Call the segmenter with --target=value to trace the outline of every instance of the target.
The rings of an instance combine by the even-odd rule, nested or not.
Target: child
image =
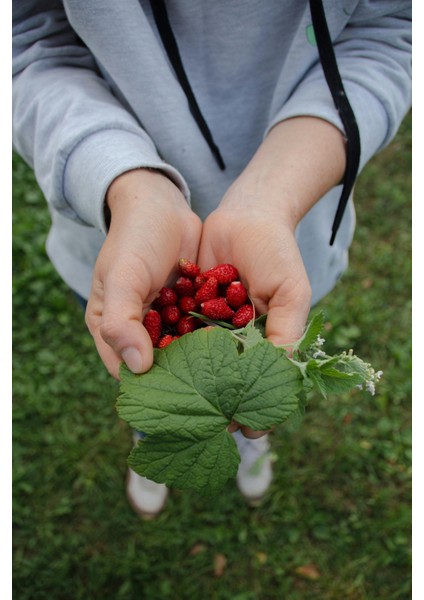
[[[259,313],[267,313],[267,337],[276,344],[289,343],[300,336],[311,305],[329,292],[345,268],[354,228],[353,202],[338,204],[342,188],[349,191],[352,180],[352,151],[355,147],[360,168],[393,138],[411,102],[411,7],[409,2],[350,0],[326,10],[323,21],[312,20],[318,1],[194,3],[187,0],[93,3],[80,0],[14,1],[14,147],[33,168],[51,209],[52,225],[47,244],[48,253],[58,272],[76,293],[88,300],[86,321],[105,366],[115,378],[122,359],[133,372],[144,372],[152,366],[152,343],[140,320],[159,289],[171,280],[179,257],[185,257],[207,268],[223,262],[236,265]],[[356,144],[331,93],[319,58],[323,48],[317,45],[327,24],[343,84],[339,96],[347,97],[355,118]],[[158,491],[156,504],[142,500],[147,483],[130,475],[131,501],[141,513],[158,514],[167,491]],[[267,438],[244,442],[256,434],[244,428],[235,435],[257,455],[268,451]],[[270,462],[264,461],[266,472],[253,492],[238,481],[247,498],[256,498],[265,492],[270,482]],[[339,204],[338,221],[333,222]]]

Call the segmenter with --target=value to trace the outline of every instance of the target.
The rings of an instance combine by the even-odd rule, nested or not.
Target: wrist
[[[182,193],[179,189],[165,173],[159,170],[147,168],[139,168],[124,173],[113,180],[107,191],[105,202],[105,211],[110,213],[110,218],[117,217],[122,213],[127,214],[141,206],[152,201],[157,203],[166,202],[187,206],[186,201]]]
[[[271,220],[285,225],[294,232],[301,217],[297,208],[300,203],[296,198],[296,191],[288,188],[284,182],[275,182],[270,179],[245,170],[233,184],[223,198],[215,212],[219,213],[223,219],[229,221],[233,218],[237,221],[242,216],[259,223]]]
[[[263,211],[280,217],[294,230],[301,219],[323,195],[342,181],[346,163],[345,139],[342,132],[329,122],[313,117],[296,117],[277,124],[269,133],[247,166],[224,199],[222,205],[226,207],[239,205],[243,210]]]

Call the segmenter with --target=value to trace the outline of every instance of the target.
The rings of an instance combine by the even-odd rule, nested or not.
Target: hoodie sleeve
[[[94,58],[70,26],[61,2],[54,0],[13,0],[13,147],[34,170],[38,182],[48,202],[63,215],[79,223],[89,225],[105,232],[104,209],[104,198],[109,185],[117,176],[130,169],[145,167],[160,169],[179,187],[189,201],[189,192],[186,182],[176,169],[161,160],[152,141],[133,116],[119,103],[98,71]]]
[[[346,93],[356,117],[361,139],[361,155],[360,168],[392,140],[411,105],[411,9],[410,2],[401,3],[390,0],[365,0],[359,3],[354,13],[350,16],[344,29],[337,34],[332,31],[331,9],[325,11],[340,72]],[[317,52],[317,61],[299,84],[289,99],[271,120],[267,132],[277,123],[288,118],[304,115],[320,117],[332,123],[343,131],[343,125],[335,108],[320,65]],[[404,7],[400,12],[399,5]],[[396,4],[397,10],[392,9]]]

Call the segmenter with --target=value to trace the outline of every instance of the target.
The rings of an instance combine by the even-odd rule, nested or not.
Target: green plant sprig
[[[227,430],[232,420],[255,430],[266,430],[304,412],[309,391],[314,388],[325,397],[330,393],[338,393],[360,386],[373,393],[381,374],[349,351],[330,357],[324,351],[322,334],[325,317],[320,313],[309,322],[302,337],[292,345],[290,355],[287,348],[274,346],[265,337],[266,317],[260,317],[239,329],[224,327],[218,322],[207,320],[211,328],[201,328],[174,341],[168,346],[154,352],[154,363],[150,371],[142,375],[135,375],[123,364],[121,368],[120,394],[117,403],[118,415],[133,427],[147,434],[132,451],[128,459],[129,466],[140,474],[171,487],[192,489],[202,494],[217,494],[229,478],[236,476],[240,458],[233,436]]]

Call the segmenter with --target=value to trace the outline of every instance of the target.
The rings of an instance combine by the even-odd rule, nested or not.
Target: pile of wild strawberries
[[[254,317],[254,309],[248,297],[247,290],[239,280],[238,270],[232,264],[220,264],[202,273],[198,265],[182,257],[178,263],[179,276],[173,288],[169,287],[163,287],[152,304],[152,308],[145,315],[143,323],[151,338],[154,347],[163,348],[179,337],[207,325],[203,320],[189,313],[193,312],[199,314],[212,321],[223,321],[231,324],[237,328],[245,327]]]

